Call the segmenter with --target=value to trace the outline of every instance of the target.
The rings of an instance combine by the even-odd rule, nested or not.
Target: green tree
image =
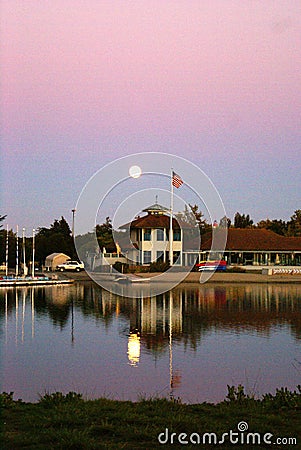
[[[189,204],[191,211],[194,215],[195,217],[195,221],[196,221],[198,225],[200,230],[200,234],[202,235],[211,230],[211,226],[208,224],[206,219],[205,219],[203,214],[199,209],[198,205],[193,205]]]
[[[276,219],[271,220],[269,219],[265,219],[267,220],[262,220],[258,222],[257,227],[262,229],[262,228],[273,231],[274,232],[280,235],[286,235],[287,233],[287,224],[285,221]]]
[[[106,219],[104,223],[100,225],[96,225],[96,232],[97,238],[101,252],[103,248],[104,246],[106,250],[108,252],[116,252],[116,247],[113,236],[113,232],[111,220],[108,216]]]
[[[297,211],[296,209],[294,213],[291,217],[291,220],[288,222],[287,227],[287,235],[290,236],[294,236],[296,237],[301,236],[301,211],[299,208]]]
[[[12,229],[8,231],[8,236],[6,230],[0,230],[0,255],[1,263],[5,263],[6,259],[6,249],[7,235],[8,237],[8,267],[11,269],[15,269],[16,265],[16,252],[17,248],[16,244],[17,238],[16,233],[14,233]],[[22,249],[20,239],[19,240],[19,262],[21,262]]]
[[[2,216],[1,214],[0,216],[0,228],[4,227],[3,226],[3,224],[1,222],[2,222],[6,219],[7,215]]]
[[[234,227],[237,228],[251,228],[253,225],[253,220],[251,220],[249,215],[241,214],[238,212],[237,212],[234,217]]]
[[[44,264],[46,258],[49,254],[57,252],[60,253],[64,253],[69,256],[73,259],[76,258],[76,252],[70,228],[63,216],[60,220],[56,219],[50,227],[50,228],[43,227],[38,229],[35,239],[36,243],[36,259],[41,265]]]
[[[71,231],[69,226],[67,222],[64,218],[63,215],[60,220],[58,220],[56,219],[52,225],[51,224],[50,230],[52,233],[56,233],[61,234],[66,238],[69,238],[71,235]]]
[[[5,261],[6,247],[6,231],[4,230],[0,230],[0,261],[1,263]],[[1,227],[2,229],[3,225],[1,222],[3,222],[7,216],[5,214],[4,216],[0,215],[0,229]]]

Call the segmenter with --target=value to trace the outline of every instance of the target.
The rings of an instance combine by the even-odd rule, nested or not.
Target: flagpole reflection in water
[[[174,336],[174,332],[178,333],[180,329],[182,333],[182,298],[178,303],[178,308],[175,309],[174,304],[174,300],[173,293],[174,292],[170,291],[169,296],[170,296],[169,303],[169,379],[170,399],[174,401],[174,395],[175,391],[181,384],[181,377],[180,370],[174,368],[173,340]]]
[[[173,386],[173,364],[172,343],[172,321],[173,301],[173,296],[172,291],[170,291],[170,295],[169,314],[169,381],[170,393],[170,397],[171,401],[174,397]]]
[[[35,333],[35,318],[34,303],[35,305],[34,296],[34,292],[35,288],[36,287],[32,286],[31,293],[31,335],[33,340]]]
[[[16,347],[18,344],[18,307],[19,309],[18,300],[18,291],[16,288],[15,295],[15,341]]]
[[[8,330],[8,293],[6,290],[5,295],[5,344],[7,344]]]
[[[74,344],[74,301],[72,297],[71,304],[71,342],[73,346]]]
[[[25,306],[27,290],[24,289],[22,292],[22,298],[23,301],[22,306],[22,316],[21,339],[22,345],[24,342],[24,331],[25,313]]]

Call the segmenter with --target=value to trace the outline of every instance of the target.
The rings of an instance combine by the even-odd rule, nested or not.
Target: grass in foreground
[[[225,449],[241,448],[283,448],[292,444],[294,448],[301,448],[301,386],[294,393],[282,388],[278,390],[275,395],[268,394],[257,400],[246,395],[242,386],[228,388],[228,394],[226,400],[216,405],[206,403],[190,405],[164,399],[141,400],[137,403],[104,399],[92,400],[84,400],[81,395],[71,392],[65,396],[61,393],[47,394],[34,404],[13,400],[13,395],[4,393],[0,395],[0,401],[2,413],[2,448],[11,450],[18,449],[42,450],[53,449],[72,450],[79,449],[126,449],[187,448],[214,448],[214,435],[204,437],[204,433],[216,433],[217,439],[217,447]],[[263,443],[263,437],[267,432],[274,436],[266,438],[274,444]],[[233,430],[231,441],[229,435],[222,437],[223,433],[229,433]],[[180,436],[180,440],[189,444],[179,444],[180,432],[187,434]],[[161,437],[161,445],[158,440],[159,433],[164,433]],[[248,436],[248,433],[257,433],[257,436]],[[282,439],[281,443],[275,443],[277,439]],[[238,443],[234,444],[235,439],[239,439]],[[172,438],[170,433],[176,433]],[[294,437],[294,441],[287,440]],[[250,445],[246,444],[248,438]],[[223,444],[218,444],[223,439]],[[168,428],[168,439],[166,434]]]

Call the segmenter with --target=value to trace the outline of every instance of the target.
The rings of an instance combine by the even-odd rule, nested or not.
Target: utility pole
[[[76,209],[72,209],[72,237],[74,240],[74,231],[75,215]]]
[[[32,244],[32,278],[36,277],[35,276],[35,266],[34,268],[35,264],[35,229],[33,229],[32,242],[33,246]]]

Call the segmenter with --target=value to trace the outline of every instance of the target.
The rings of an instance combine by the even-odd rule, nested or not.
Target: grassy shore
[[[278,390],[275,395],[267,394],[259,400],[246,396],[242,387],[228,387],[228,396],[224,401],[216,405],[203,403],[192,405],[182,404],[178,401],[162,399],[142,400],[138,402],[118,401],[106,399],[84,400],[80,394],[71,393],[64,395],[60,393],[47,394],[37,403],[25,403],[21,401],[14,401],[11,394],[1,394],[1,400],[3,428],[2,432],[3,448],[10,450],[17,449],[43,450],[52,449],[128,449],[185,448],[212,448],[216,436],[203,433],[215,433],[217,437],[217,447],[225,449],[242,448],[283,448],[290,443],[295,448],[301,448],[301,387],[293,392],[283,389]],[[160,434],[161,443],[158,440]],[[220,440],[225,442],[218,444]]]

